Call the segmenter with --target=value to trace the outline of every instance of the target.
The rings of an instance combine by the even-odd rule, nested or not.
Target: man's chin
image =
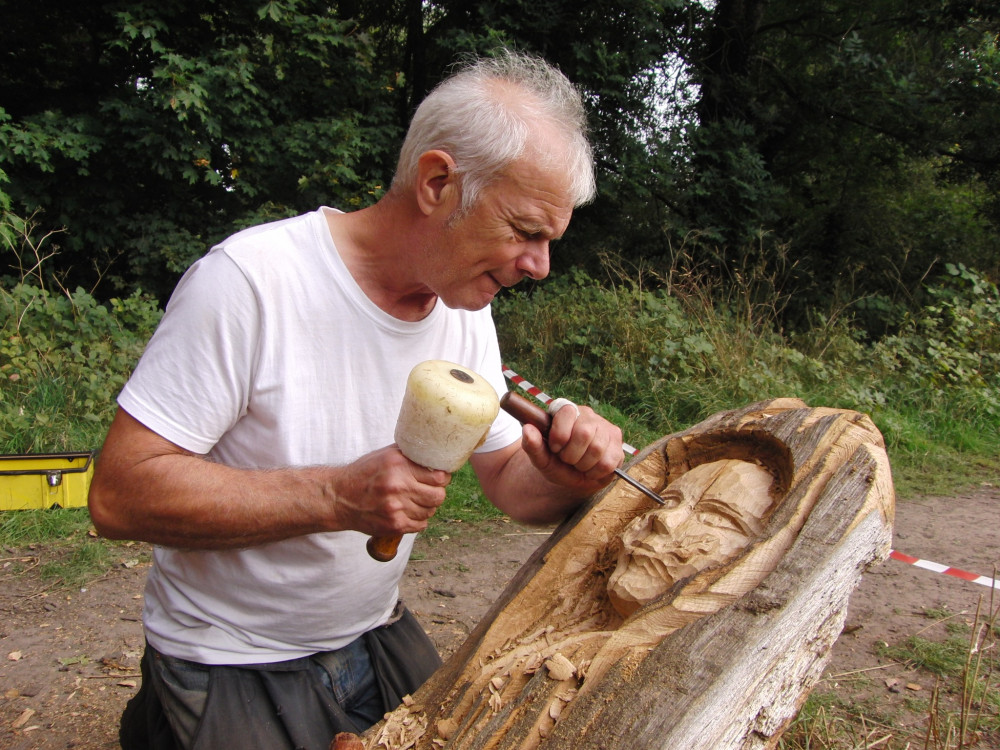
[[[439,295],[439,299],[450,309],[460,309],[470,311],[477,311],[489,306],[499,292],[504,287],[500,283],[493,280],[496,288],[491,291],[487,289],[468,290],[466,293],[446,296]]]
[[[472,312],[484,309],[490,305],[496,295],[491,295],[489,298],[477,301],[467,299],[455,300],[451,301],[440,298],[444,305],[450,309],[472,311]]]

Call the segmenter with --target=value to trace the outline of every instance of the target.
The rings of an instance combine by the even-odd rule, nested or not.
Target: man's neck
[[[387,196],[377,204],[355,212],[327,214],[327,223],[340,256],[359,287],[379,308],[396,318],[406,321],[418,321],[429,315],[437,302],[437,296],[421,283],[415,272],[419,256],[418,248],[409,243],[416,234],[408,230],[411,225],[405,200],[394,196]]]

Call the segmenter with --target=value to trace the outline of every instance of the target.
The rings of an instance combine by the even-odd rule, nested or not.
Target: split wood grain
[[[848,599],[864,571],[887,557],[890,548],[895,496],[883,439],[869,418],[859,412],[811,407],[796,399],[780,399],[717,415],[689,429],[658,440],[639,454],[627,470],[667,497],[694,468],[719,461],[727,486],[767,492],[745,549],[676,581],[647,603],[642,593],[636,611],[620,613],[608,594],[608,582],[623,556],[623,535],[636,518],[651,512],[649,500],[624,483],[615,483],[569,518],[519,571],[500,599],[462,646],[412,698],[364,736],[366,749],[448,748],[475,750],[625,748],[772,749],[820,676],[845,620]],[[764,468],[772,480],[767,488],[741,479],[744,465]]]

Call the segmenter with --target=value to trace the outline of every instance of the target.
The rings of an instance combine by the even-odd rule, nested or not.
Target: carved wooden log
[[[821,674],[844,623],[848,599],[866,569],[888,556],[895,497],[882,437],[869,418],[856,412],[808,407],[797,399],[781,399],[723,413],[648,446],[628,467],[628,472],[662,494],[667,504],[662,509],[623,482],[615,483],[567,520],[521,569],[494,607],[451,659],[408,701],[365,735],[365,748],[561,749],[598,748],[773,748]],[[683,505],[686,521],[675,522]]]

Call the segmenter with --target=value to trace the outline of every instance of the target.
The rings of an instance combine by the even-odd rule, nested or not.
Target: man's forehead
[[[504,203],[508,218],[519,223],[525,229],[531,226],[538,230],[547,227],[561,235],[569,221],[574,209],[566,183],[556,175],[550,172],[526,169],[507,173],[497,185],[498,192]]]

